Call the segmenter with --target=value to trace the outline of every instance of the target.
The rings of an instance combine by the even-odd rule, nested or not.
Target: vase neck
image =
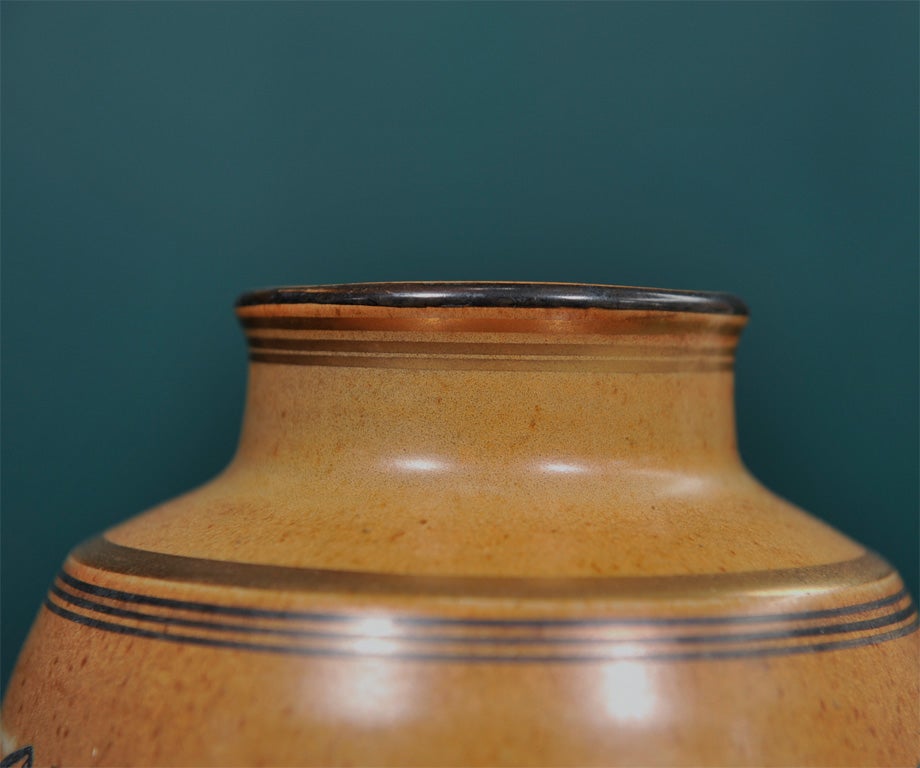
[[[247,306],[238,309],[250,344],[251,368],[247,409],[238,460],[252,462],[275,461],[279,467],[365,465],[370,472],[436,473],[462,466],[471,471],[519,474],[534,471],[563,475],[641,467],[705,471],[738,466],[733,407],[733,356],[744,317],[702,313],[582,308],[422,307],[350,307],[308,304]]]

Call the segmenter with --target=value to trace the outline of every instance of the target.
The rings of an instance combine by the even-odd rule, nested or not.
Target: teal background
[[[37,3],[2,3],[2,669],[4,682],[47,587],[72,544],[210,477],[234,451],[244,393],[245,349],[230,308],[240,291],[281,284],[410,279],[563,280],[732,291],[753,309],[737,362],[740,445],[748,465],[767,485],[884,554],[900,569],[916,595],[918,582],[918,10],[917,3],[613,3],[609,4]]]

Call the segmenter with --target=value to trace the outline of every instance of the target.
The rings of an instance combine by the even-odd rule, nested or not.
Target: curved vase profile
[[[880,557],[764,489],[745,470],[736,451],[732,365],[747,310],[728,295],[590,285],[474,283],[403,283],[282,289],[246,295],[237,305],[252,359],[246,412],[237,456],[216,480],[105,532],[70,553],[20,655],[3,707],[3,755],[41,765],[828,765],[916,765],[918,758],[918,615],[897,574]]]

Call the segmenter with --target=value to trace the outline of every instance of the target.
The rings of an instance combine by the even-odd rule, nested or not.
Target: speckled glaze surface
[[[732,360],[747,311],[733,296],[603,286],[428,283],[283,289],[250,294],[237,304],[252,358],[247,407],[237,456],[214,481],[128,521],[73,551],[56,580],[21,653],[1,711],[4,765],[512,765],[916,765],[920,756],[917,613],[899,577],[881,558],[766,490],[746,472],[736,452]]]

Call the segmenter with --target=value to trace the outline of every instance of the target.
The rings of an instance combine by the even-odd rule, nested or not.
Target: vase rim
[[[441,307],[559,308],[683,312],[748,316],[748,308],[740,298],[728,293],[580,283],[544,282],[488,282],[458,281],[454,282],[380,282],[280,287],[244,293],[236,302],[236,306],[309,304],[367,306],[403,308]]]

